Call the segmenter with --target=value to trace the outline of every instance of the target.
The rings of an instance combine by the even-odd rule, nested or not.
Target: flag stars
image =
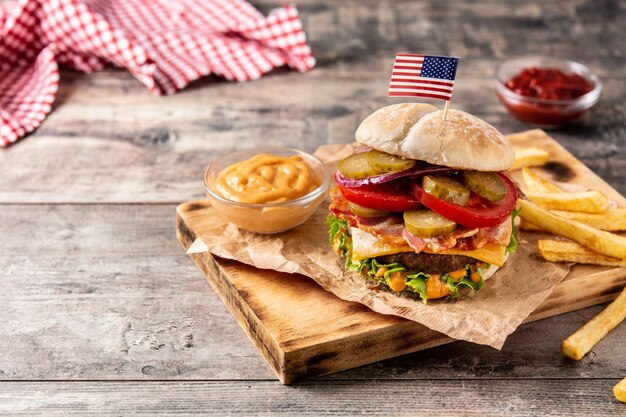
[[[450,80],[454,80],[459,59],[457,58],[438,57],[426,56],[424,59],[423,67],[421,72],[421,76],[425,77],[438,78]]]

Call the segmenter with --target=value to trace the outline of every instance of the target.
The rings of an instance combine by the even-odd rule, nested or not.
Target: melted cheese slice
[[[413,251],[411,247],[407,245],[400,246],[387,243],[380,240],[374,235],[357,228],[351,228],[352,242],[352,260],[356,262],[364,259],[403,252],[408,252]],[[487,243],[480,249],[469,251],[460,250],[456,248],[452,248],[441,252],[436,252],[436,254],[461,255],[467,256],[498,266],[503,266],[506,256],[505,251],[506,247],[492,243]],[[435,253],[427,249],[423,252],[430,253]]]

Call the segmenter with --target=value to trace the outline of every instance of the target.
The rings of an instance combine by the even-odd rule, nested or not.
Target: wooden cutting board
[[[216,258],[206,252],[191,257],[272,369],[283,383],[290,384],[300,379],[332,373],[451,342],[455,340],[417,323],[399,317],[375,313],[363,305],[339,299],[307,277],[259,269],[233,261]],[[530,315],[526,322],[532,321],[609,301],[626,285],[626,268],[617,268],[575,265],[565,279],[542,305]],[[551,162],[544,168],[544,174],[558,181],[578,184],[601,191],[620,205],[626,207],[625,199],[540,129],[508,136],[515,147],[535,146],[547,150],[551,156]],[[185,251],[204,231],[213,227],[212,220],[218,214],[205,199],[184,203],[177,207],[177,237]]]

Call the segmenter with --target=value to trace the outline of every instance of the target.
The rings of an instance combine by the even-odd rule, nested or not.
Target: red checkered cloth
[[[110,64],[128,69],[133,76],[157,94],[172,94],[203,75],[213,74],[235,81],[253,80],[276,67],[286,65],[299,71],[308,71],[315,63],[296,9],[291,6],[274,9],[267,18],[244,0],[20,0],[16,2],[0,4],[0,146],[5,146],[37,128],[50,111],[57,91],[59,78],[58,64],[84,72],[97,71]]]

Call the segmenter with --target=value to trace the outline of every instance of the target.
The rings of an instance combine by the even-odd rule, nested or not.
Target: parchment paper
[[[345,300],[362,303],[378,313],[397,315],[417,322],[453,338],[491,346],[500,350],[507,336],[513,332],[550,294],[569,272],[570,264],[544,262],[535,255],[536,239],[542,235],[518,231],[519,248],[478,293],[467,293],[457,300],[444,301],[432,300],[426,304],[385,291],[373,291],[369,289],[370,283],[356,272],[342,270],[344,261],[334,253],[328,241],[328,228],[325,222],[328,213],[327,204],[323,204],[304,225],[277,235],[260,235],[238,229],[234,224],[230,224],[217,215],[211,222],[217,225],[198,238],[189,252],[209,251],[218,257],[235,260],[263,269],[271,269],[288,273],[298,273],[312,278],[326,290]],[[349,145],[324,147],[316,154],[331,165],[351,152]]]

